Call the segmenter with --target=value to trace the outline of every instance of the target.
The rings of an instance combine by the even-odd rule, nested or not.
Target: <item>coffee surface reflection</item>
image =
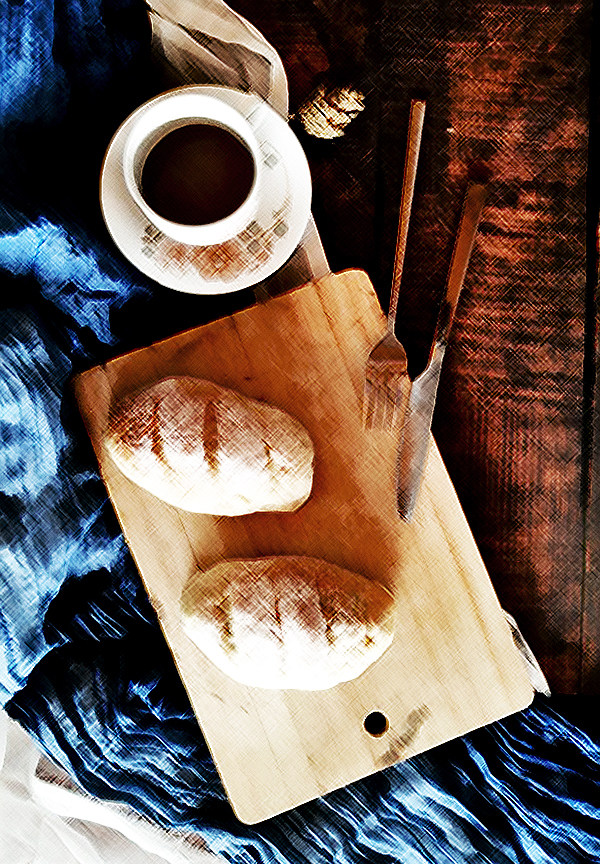
[[[220,126],[207,123],[191,123],[169,131],[148,153],[141,172],[141,193],[148,206],[160,216],[172,222],[187,225],[206,225],[223,219],[235,212],[246,200],[252,188],[255,175],[254,159],[247,147],[233,134]]]

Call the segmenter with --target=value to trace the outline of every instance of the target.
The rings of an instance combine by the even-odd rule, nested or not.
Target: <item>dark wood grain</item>
[[[598,371],[600,367],[600,346],[598,338],[598,323],[600,319],[599,265],[600,187],[600,167],[597,156],[600,137],[600,85],[597,51],[590,57],[590,111],[587,184],[587,313],[585,373],[584,414],[588,421],[585,425],[582,440],[585,457],[583,481],[585,506],[585,555],[582,597],[582,692],[600,694],[600,406],[598,398]],[[596,46],[600,37],[600,3],[595,1],[590,31],[590,42]]]
[[[582,457],[585,302],[585,186],[587,143],[587,50],[581,5],[567,4],[559,10],[531,3],[507,7],[499,17],[497,4],[480,4],[480,26],[470,26],[469,39],[453,40],[449,50],[451,125],[449,179],[458,183],[472,161],[484,161],[492,171],[493,185],[454,339],[442,385],[435,432],[502,603],[515,616],[539,658],[553,689],[575,693],[581,686],[583,547]]]

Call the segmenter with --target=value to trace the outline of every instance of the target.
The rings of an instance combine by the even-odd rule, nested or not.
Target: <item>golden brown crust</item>
[[[213,473],[218,469],[219,438],[218,419],[216,405],[214,401],[209,399],[206,404],[203,423],[203,437],[202,441],[204,449],[204,455],[210,469]]]
[[[231,516],[265,510],[294,510],[307,500],[311,492],[314,452],[309,435],[297,420],[278,408],[249,398],[209,381],[188,376],[164,378],[111,404],[104,440],[107,450],[122,472],[134,482],[168,503],[189,511]]]
[[[358,676],[382,654],[392,641],[394,603],[392,595],[382,586],[357,574],[323,560],[305,556],[276,556],[268,558],[223,561],[204,572],[198,571],[188,580],[181,595],[181,609],[184,629],[201,650],[231,678],[252,686],[301,689],[323,689]],[[222,639],[223,627],[227,632],[227,646]]]

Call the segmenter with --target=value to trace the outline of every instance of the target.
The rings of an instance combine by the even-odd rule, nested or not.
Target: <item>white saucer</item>
[[[123,150],[131,125],[147,107],[170,96],[172,92],[162,94],[139,108],[119,127],[107,150],[100,179],[100,200],[105,223],[114,241],[124,255],[141,271],[160,284],[176,290],[199,294],[221,294],[241,289],[262,281],[279,269],[290,257],[300,242],[310,217],[311,189],[310,170],[302,147],[284,119],[265,102],[255,95],[219,86],[192,86],[184,88],[213,96],[236,108],[251,126],[260,146],[264,168],[257,213],[248,226],[230,241],[212,246],[189,246],[171,239],[150,224],[127,190],[123,168]]]

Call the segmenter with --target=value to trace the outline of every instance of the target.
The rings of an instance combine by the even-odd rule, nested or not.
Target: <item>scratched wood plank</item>
[[[554,691],[572,693],[590,690],[592,665],[586,649],[583,482],[585,472],[584,431],[584,365],[586,314],[586,182],[588,135],[588,28],[590,5],[584,0],[549,7],[534,1],[507,6],[481,3],[479,21],[457,31],[446,60],[450,77],[448,175],[454,186],[464,174],[470,160],[484,160],[493,175],[493,184],[444,379],[436,431],[505,608],[512,612],[536,653]],[[450,430],[457,424],[463,429],[461,448]]]
[[[384,333],[385,320],[366,274],[350,272],[333,276],[91,369],[75,379],[75,392],[115,509],[227,792],[239,819],[250,823],[260,821],[527,706],[533,693],[458,501],[432,439],[424,487],[413,525],[402,524],[395,511],[394,487],[395,441],[385,433],[364,433],[361,420],[362,381],[368,350]],[[195,567],[208,567],[222,558],[296,553],[321,557],[388,585],[396,596],[396,628],[393,646],[359,679],[322,692],[272,691],[246,687],[223,676],[183,634],[177,607],[182,586]],[[110,398],[167,374],[202,375],[255,398],[265,399],[301,419],[312,436],[316,452],[314,486],[310,500],[296,513],[263,513],[227,519],[185,513],[162,502],[124,478],[101,446]],[[367,734],[362,721],[372,710],[382,711],[389,720],[389,731],[379,739]]]

